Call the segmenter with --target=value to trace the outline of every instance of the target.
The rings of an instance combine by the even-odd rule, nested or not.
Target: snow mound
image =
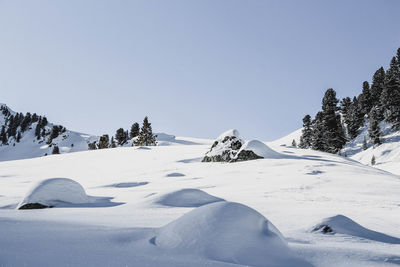
[[[238,161],[243,160],[248,160],[249,154],[249,152],[253,152],[259,158],[282,158],[281,154],[273,150],[265,144],[263,142],[256,140],[249,140],[251,141],[246,141],[242,146],[239,151],[234,158],[234,160]],[[253,158],[249,159],[257,158],[253,154]]]
[[[84,188],[80,184],[75,181],[71,179],[65,178],[52,178],[41,181],[37,184],[30,190],[22,201],[17,207],[17,209],[21,209],[38,206],[38,207],[42,206],[42,208],[47,207],[53,207],[60,203],[82,204],[91,202],[89,198],[86,194]]]
[[[242,146],[244,142],[240,137],[238,130],[232,129],[221,134],[214,142],[210,150],[206,154],[202,161],[205,162],[230,162],[234,157]]]
[[[184,177],[185,175],[186,174],[175,172],[174,173],[170,173],[165,176],[167,177]]]
[[[197,189],[182,189],[177,191],[166,194],[160,197],[160,198],[156,203],[167,206],[178,207],[197,207],[216,202],[223,201],[225,200],[211,195],[201,190]]]
[[[381,242],[393,244],[400,244],[400,238],[393,237],[379,232],[374,231],[364,227],[347,217],[343,215],[338,215],[324,219],[321,223],[320,223],[315,226],[311,231],[326,234],[343,234],[371,240]]]
[[[192,254],[213,260],[237,264],[256,266],[312,266],[294,255],[287,245],[282,235],[275,226],[259,213],[252,209],[239,203],[227,202],[218,202],[197,208],[165,226],[159,229],[158,235],[150,240],[150,242],[162,248],[178,251],[179,253]]]

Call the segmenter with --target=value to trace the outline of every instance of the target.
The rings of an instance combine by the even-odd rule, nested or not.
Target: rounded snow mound
[[[234,159],[240,159],[242,156],[246,151],[250,151],[254,153],[256,155],[261,158],[282,158],[281,154],[273,150],[268,146],[262,142],[257,140],[249,140],[251,141],[246,141],[241,147]]]
[[[197,207],[216,202],[223,201],[225,200],[211,195],[201,190],[197,189],[182,189],[177,191],[166,194],[160,197],[156,203],[167,206],[178,207]]]
[[[319,223],[310,230],[313,232],[325,234],[342,234],[349,235],[357,237],[376,241],[381,242],[393,244],[400,244],[400,238],[395,237],[391,236],[375,231],[369,229],[362,226],[356,222],[349,218],[343,215],[337,215],[332,217],[326,218]]]
[[[217,140],[221,140],[225,138],[227,136],[234,136],[238,138],[240,138],[240,135],[238,130],[234,129],[229,129],[231,130],[228,130],[218,136]]]
[[[218,202],[197,208],[165,226],[159,229],[159,234],[150,240],[150,242],[164,249],[172,249],[180,253],[196,254],[198,256],[214,260],[237,264],[256,266],[311,266],[306,262],[296,257],[288,247],[282,235],[276,227],[258,212],[248,207],[238,203],[228,202]]]
[[[66,178],[50,178],[42,181],[35,185],[27,194],[23,200],[17,207],[17,209],[40,208],[52,207],[56,206],[61,203],[81,204],[90,202],[90,200],[82,186],[74,180]]]

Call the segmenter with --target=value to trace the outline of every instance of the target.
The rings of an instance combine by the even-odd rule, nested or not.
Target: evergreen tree
[[[96,150],[97,149],[96,145],[96,141],[95,141],[91,143],[88,143],[88,149],[91,150]]]
[[[380,106],[380,100],[381,96],[384,86],[385,72],[383,67],[382,67],[378,69],[373,76],[370,92],[371,92],[371,97],[373,105],[374,106]]]
[[[292,141],[292,146],[296,148],[297,146],[297,144],[294,138]]]
[[[112,135],[110,144],[111,148],[115,148],[116,146],[116,144],[114,140],[114,138]]]
[[[18,142],[19,143],[21,139],[21,133],[19,130],[16,137],[16,142]]]
[[[363,142],[363,150],[367,150],[368,147],[366,138],[364,135]]]
[[[52,130],[51,129],[50,135],[48,139],[47,144],[51,144],[53,140],[54,139],[58,137],[61,131],[62,127],[62,126],[53,125]]]
[[[21,131],[24,132],[31,123],[32,119],[31,116],[32,115],[28,112],[21,123]]]
[[[331,88],[325,92],[324,97],[322,101],[322,112],[324,128],[323,136],[326,141],[327,146],[325,152],[336,153],[342,148],[346,141],[340,118],[340,115],[335,112],[338,110],[337,103],[338,105],[338,100],[336,97],[336,92]]]
[[[303,126],[302,135],[300,139],[299,147],[302,148],[307,148],[311,147],[312,139],[312,129],[311,116],[307,114],[303,119]]]
[[[363,125],[364,121],[364,117],[360,111],[358,101],[356,97],[354,97],[351,105],[348,112],[347,117],[347,131],[349,138],[350,139],[354,139],[358,134],[359,128]]]
[[[32,123],[34,123],[38,121],[39,119],[39,118],[36,113],[33,113],[32,118]]]
[[[106,134],[100,137],[98,145],[97,144],[98,149],[102,149],[109,148],[109,136]]]
[[[153,134],[152,131],[151,123],[149,123],[148,118],[147,116],[146,116],[143,121],[143,125],[142,126],[139,134],[136,141],[133,143],[137,146],[154,146],[157,144],[156,139],[156,135]]]
[[[400,72],[399,67],[397,61],[395,57],[393,57],[391,62],[390,67],[386,73],[384,82],[384,86],[383,91],[381,97],[381,104],[383,109],[385,113],[385,120],[392,123],[395,129],[400,129]]]
[[[372,108],[369,114],[369,123],[368,134],[374,146],[375,145],[380,145],[381,143],[380,136],[382,135],[379,124],[377,108],[375,107],[373,108]]]
[[[364,115],[368,114],[373,105],[372,98],[370,91],[370,87],[368,82],[366,81],[363,82],[363,87],[362,92],[359,96],[359,100],[360,110],[363,115]]]
[[[116,132],[115,136],[115,140],[116,140],[118,145],[124,145],[122,144],[126,143],[127,139],[127,134],[124,130],[123,128],[119,128]]]
[[[130,131],[130,137],[131,139],[139,135],[140,129],[139,124],[136,122],[132,124]]]
[[[327,145],[324,138],[324,133],[325,129],[323,121],[323,114],[322,112],[318,112],[312,124],[312,140],[311,145],[312,149],[322,151],[326,151]]]
[[[1,129],[0,136],[0,140],[3,145],[7,144],[7,140],[8,141],[5,129],[5,128],[4,124]]]
[[[371,159],[371,164],[373,167],[376,163],[376,160],[374,154]]]
[[[60,154],[59,147],[56,145],[53,146],[52,154]]]

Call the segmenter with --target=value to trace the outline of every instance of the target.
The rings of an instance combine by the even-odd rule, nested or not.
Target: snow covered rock
[[[233,159],[233,161],[243,161],[256,159],[267,158],[280,158],[283,156],[277,152],[273,150],[265,144],[260,141],[256,140],[251,140],[246,142],[241,147],[240,149]]]
[[[156,203],[167,206],[180,207],[197,207],[216,202],[223,201],[225,200],[211,195],[201,190],[197,189],[183,189],[163,195]]]
[[[202,161],[205,162],[230,162],[235,156],[243,144],[244,142],[240,137],[239,133],[236,129],[231,129],[221,134],[216,140],[213,144],[211,148],[206,154]]]
[[[27,209],[44,208],[57,206],[58,204],[63,203],[79,204],[90,203],[90,199],[86,194],[84,188],[80,184],[75,181],[71,179],[65,178],[50,178],[42,181],[35,185],[27,194],[25,198],[21,201],[17,207],[17,209]]]
[[[368,229],[364,227],[347,217],[343,215],[338,215],[324,219],[311,230],[313,232],[327,234],[343,234],[357,237],[376,241],[381,242],[395,244],[400,244],[400,238],[394,237],[378,232]]]
[[[150,240],[153,244],[165,249],[172,250],[181,254],[191,254],[213,260],[243,265],[260,266],[312,266],[294,255],[287,245],[285,240],[282,235],[275,226],[259,213],[252,209],[239,203],[227,202],[218,202],[197,208],[165,226],[159,229],[158,235]]]

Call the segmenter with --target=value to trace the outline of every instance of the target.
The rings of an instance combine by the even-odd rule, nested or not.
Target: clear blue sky
[[[213,138],[226,129],[237,128],[245,138],[276,139],[300,127],[302,117],[307,113],[314,115],[319,108],[324,91],[330,87],[334,88],[340,97],[359,94],[363,80],[370,80],[375,70],[382,65],[386,68],[400,43],[400,0],[320,1],[203,0],[199,1],[182,0],[104,1],[97,0],[39,1],[0,1],[0,100],[19,112],[31,111],[46,115],[50,121],[61,124],[70,129],[94,134],[113,133],[119,127],[129,128],[133,121],[140,121],[148,114],[155,130],[182,136],[205,137]]]

